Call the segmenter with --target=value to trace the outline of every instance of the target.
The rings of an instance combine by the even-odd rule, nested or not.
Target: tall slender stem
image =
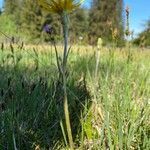
[[[66,125],[67,131],[69,142],[69,143],[71,150],[75,149],[74,148],[73,140],[72,135],[71,127],[70,122],[69,110],[68,105],[67,90],[67,86],[66,73],[67,62],[68,46],[68,31],[69,27],[68,22],[68,16],[67,12],[64,11],[62,15],[62,24],[63,30],[64,46],[63,60],[62,65],[62,76],[63,84],[64,100],[64,110]]]
[[[67,60],[68,46],[68,34],[69,26],[68,17],[68,13],[64,11],[62,14],[62,23],[63,31],[64,45],[63,61],[63,67],[66,68]]]

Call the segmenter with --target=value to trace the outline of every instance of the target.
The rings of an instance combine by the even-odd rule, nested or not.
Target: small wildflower
[[[82,35],[81,37],[80,35],[79,40],[81,40],[82,42],[83,38]]]
[[[47,34],[52,34],[52,26],[51,26],[47,24],[46,24],[43,29]]]

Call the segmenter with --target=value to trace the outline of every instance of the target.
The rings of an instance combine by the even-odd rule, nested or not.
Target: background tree
[[[133,43],[142,47],[149,46],[150,46],[150,19],[149,19],[146,24],[145,30],[139,34],[139,35],[133,42]]]
[[[26,35],[30,36],[32,35],[31,39],[32,38],[34,39],[40,37],[41,33],[41,28],[44,21],[43,19],[43,15],[41,10],[39,6],[38,5],[37,1],[33,0],[25,0],[23,1],[22,2],[21,9],[20,14],[21,12],[20,17],[21,21],[20,25],[22,30]]]
[[[4,0],[4,5],[5,13],[10,15],[11,13],[11,15],[17,13],[14,11],[16,11],[18,4],[19,0]]]
[[[15,0],[9,1],[11,0],[5,0],[4,3],[4,8],[5,14],[6,16],[10,15],[11,16],[10,18],[12,19],[16,26],[19,32],[23,33],[26,38],[31,40],[31,38],[33,42],[35,39],[39,39],[41,37],[44,41],[48,41],[49,39],[50,38],[46,35],[47,34],[43,35],[42,31],[45,24],[49,24],[52,26],[53,26],[54,33],[57,37],[56,39],[59,37],[60,33],[60,26],[58,22],[58,17],[55,16],[57,15],[51,15],[53,14],[43,12],[39,6],[38,7],[38,2],[34,0]]]
[[[71,40],[74,43],[78,41],[79,40],[81,39],[79,38],[84,38],[81,40],[85,40],[83,41],[87,40],[88,24],[88,14],[86,9],[79,7],[81,8],[79,8],[74,12],[71,14],[70,26]]]
[[[22,0],[4,0],[4,13],[7,15],[11,16],[12,20],[17,24],[15,25],[19,25],[20,23],[20,19],[19,21],[20,15],[20,11]]]
[[[123,1],[121,0],[93,0],[92,3],[92,5],[89,14],[89,39],[91,44],[95,44],[97,40],[99,36],[100,37],[105,40],[107,44],[107,42],[112,42],[113,38],[114,37],[112,35],[115,30],[117,34],[116,40],[117,38],[120,42],[121,41],[124,39],[123,36],[123,26],[122,17]]]

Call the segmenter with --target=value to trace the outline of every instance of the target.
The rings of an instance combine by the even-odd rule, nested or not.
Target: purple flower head
[[[52,32],[52,26],[51,26],[47,24],[46,24],[43,29],[47,34],[51,34]]]

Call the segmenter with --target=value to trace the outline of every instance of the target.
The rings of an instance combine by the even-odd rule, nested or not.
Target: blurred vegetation
[[[98,38],[100,37],[104,40],[104,45],[112,45],[123,46],[125,45],[125,39],[124,35],[125,29],[125,21],[123,15],[123,10],[124,6],[123,4],[123,0],[121,0],[118,2],[115,0],[111,1],[101,0],[93,0],[89,9],[81,7],[70,14],[70,39],[71,43],[85,44],[88,43],[94,45],[96,44]],[[0,12],[0,21],[1,25],[0,27],[0,31],[11,37],[14,37],[18,39],[22,39],[29,43],[36,43],[49,42],[50,39],[48,35],[43,32],[43,28],[47,23],[53,27],[55,38],[59,43],[62,38],[62,31],[61,26],[59,22],[60,18],[56,15],[42,11],[38,5],[37,1],[31,0],[24,0],[26,1],[19,0],[15,0],[11,1],[7,0],[4,0],[4,8]],[[145,29],[142,33],[140,33],[136,39],[132,40],[133,44],[142,47],[150,45],[150,21],[148,20],[146,24]],[[2,35],[1,33],[0,38],[2,40]]]
[[[92,5],[89,14],[89,39],[91,44],[93,44],[97,42],[98,37],[100,37],[104,40],[106,44],[109,43],[113,43],[113,40],[115,39],[112,38],[115,33],[116,39],[116,41],[118,45],[122,45],[124,42],[124,31],[123,12],[123,0],[118,1],[114,0],[93,0],[92,3]]]
[[[96,44],[98,37],[103,38],[106,44],[107,44],[113,41],[112,36],[113,33],[117,34],[117,41],[118,45],[122,45],[124,43],[123,26],[123,17],[122,13],[123,9],[123,4],[122,0],[118,2],[119,1],[113,0],[111,3],[107,1],[101,1],[93,0],[92,4],[90,9],[84,8],[83,7],[76,10],[71,14],[70,25],[70,40],[73,44],[78,42],[83,44],[85,43]],[[10,27],[13,31],[17,30],[17,32],[22,33],[28,42],[39,41],[48,41],[48,37],[42,32],[44,24],[49,24],[53,26],[54,31],[55,35],[58,40],[62,38],[62,31],[61,27],[59,23],[59,18],[51,13],[44,13],[38,5],[37,1],[33,0],[11,0],[13,1],[8,0],[4,0],[4,7],[3,14],[7,19],[7,15],[12,21],[15,26]],[[2,27],[5,28],[5,23]],[[1,18],[2,21],[5,18]],[[1,31],[6,31],[5,29]],[[101,2],[101,5],[98,4]],[[12,34],[8,32],[8,34]]]
[[[149,19],[146,24],[146,26],[143,32],[141,32],[138,36],[133,42],[135,45],[140,45],[138,46],[145,47],[150,46],[150,19]]]
[[[17,28],[14,21],[13,21],[11,17],[13,17],[11,15],[7,16],[3,14],[1,14],[0,17],[0,22],[1,26],[0,27],[0,31],[3,31],[3,33],[7,33],[9,35],[13,35],[11,36],[16,35]]]
[[[30,42],[39,41],[49,41],[49,37],[43,32],[43,27],[47,24],[51,25],[52,26],[54,31],[53,32],[57,38],[54,39],[58,40],[62,39],[62,31],[61,26],[59,22],[60,18],[54,14],[45,12],[39,7],[38,2],[39,1],[31,0],[27,0],[23,1],[19,0],[12,0],[14,1],[5,0],[4,3],[3,17],[1,17],[2,24],[3,26],[1,30],[2,31],[11,36],[13,35],[12,33],[7,31],[6,27],[7,25],[7,21],[5,25],[5,21],[2,20],[6,18],[14,25],[10,25],[10,30],[16,31],[20,33],[21,32],[24,36],[26,41]],[[84,8],[79,8],[71,14],[70,27],[71,34],[70,37],[72,42],[74,43],[78,41],[80,36],[84,37],[84,41],[87,40],[86,36],[88,24],[87,19],[88,15],[87,10],[83,9]]]

